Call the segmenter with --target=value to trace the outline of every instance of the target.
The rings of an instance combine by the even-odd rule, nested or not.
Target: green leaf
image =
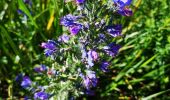
[[[162,91],[151,95],[143,98],[140,100],[150,100],[155,97],[156,97],[165,93],[170,92],[170,89],[167,90],[163,91]]]
[[[38,28],[38,27],[35,21],[30,13],[30,12],[25,5],[23,1],[24,0],[18,0],[19,8],[21,10],[29,17],[33,25],[37,28]]]

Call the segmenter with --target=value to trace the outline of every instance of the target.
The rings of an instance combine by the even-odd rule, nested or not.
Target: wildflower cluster
[[[73,2],[73,4],[77,6],[77,10],[72,14],[68,14],[60,18],[60,23],[66,31],[60,36],[56,39],[50,40],[41,44],[41,47],[44,48],[44,52],[45,56],[53,60],[53,64],[49,67],[42,65],[34,69],[38,74],[45,75],[48,82],[48,86],[38,86],[32,82],[28,76],[22,76],[21,86],[24,88],[30,88],[34,95],[34,99],[39,99],[44,100],[48,98],[57,96],[59,93],[58,91],[62,92],[62,95],[66,94],[68,96],[62,96],[67,98],[74,97],[84,94],[90,95],[94,95],[95,92],[93,91],[97,86],[101,73],[109,72],[109,67],[113,58],[117,55],[121,46],[115,43],[115,38],[122,36],[121,31],[122,33],[122,24],[117,24],[116,19],[113,19],[114,15],[119,14],[124,16],[128,16],[132,15],[132,11],[127,7],[131,4],[131,0],[108,0],[108,3],[103,0],[97,0],[93,1],[89,0],[65,0],[65,3],[69,2]],[[39,89],[39,92],[36,92],[37,89]]]

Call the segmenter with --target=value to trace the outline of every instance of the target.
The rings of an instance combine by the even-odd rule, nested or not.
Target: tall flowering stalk
[[[87,94],[88,95],[95,95],[95,89],[98,85],[98,81],[101,73],[105,73],[109,71],[109,67],[113,58],[117,55],[121,46],[114,41],[116,37],[122,36],[121,31],[122,33],[122,25],[116,21],[117,19],[113,17],[119,14],[124,16],[128,16],[132,15],[132,11],[127,7],[131,4],[131,0],[108,0],[107,2],[104,0],[65,0],[65,3],[69,2],[73,2],[74,5],[77,6],[77,10],[72,14],[68,14],[60,18],[60,24],[67,30],[60,36],[55,40],[49,40],[41,44],[41,47],[44,48],[44,52],[45,56],[51,58],[55,62],[48,67],[44,65],[40,65],[34,69],[36,73],[46,76],[47,84],[40,88],[31,81],[31,79],[24,75],[21,85],[24,88],[28,87],[32,88],[34,99],[38,99],[45,100],[49,98],[59,98],[62,93],[62,97],[67,99],[71,98],[75,98],[81,95]],[[39,91],[36,91],[38,87]]]

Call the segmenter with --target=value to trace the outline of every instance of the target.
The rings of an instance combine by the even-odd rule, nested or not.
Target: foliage
[[[129,22],[125,22],[125,27],[128,23],[128,26],[124,30],[125,38],[119,41],[120,43],[125,44],[120,51],[119,56],[112,62],[114,66],[112,67],[113,71],[107,80],[111,80],[107,83],[110,84],[106,86],[106,92],[101,94],[104,96],[111,96],[115,98],[118,96],[125,98],[137,99],[145,97],[150,95],[165,91],[168,92],[169,88],[168,83],[169,85],[169,68],[170,64],[168,60],[170,55],[169,40],[169,30],[170,32],[169,23],[169,6],[168,8],[169,3],[167,0],[163,1],[158,0],[153,2],[141,0],[134,2],[134,15]],[[163,94],[159,97],[159,95],[155,95],[151,98],[158,96],[158,98],[162,98],[168,99],[167,94],[164,92],[164,96]],[[142,3],[138,6],[138,3]]]
[[[98,86],[96,89],[97,94],[93,97],[99,99],[103,98],[112,99],[112,98],[119,99],[149,99],[153,98],[164,99],[168,99],[169,85],[169,69],[170,63],[168,62],[170,53],[170,38],[169,34],[170,30],[170,18],[169,9],[170,3],[168,0],[154,0],[156,1],[133,0],[133,6],[134,16],[127,18],[121,16],[121,20],[117,20],[118,22],[123,23],[123,31],[124,37],[118,39],[118,43],[122,45],[120,52],[116,58],[111,62],[113,66],[110,66],[111,71],[105,74],[101,75]],[[29,73],[33,72],[33,68],[39,64],[45,64],[50,65],[49,60],[44,61],[45,57],[42,53],[43,51],[40,46],[41,42],[46,40],[50,38],[57,38],[65,31],[59,23],[61,17],[69,13],[69,12],[73,13],[76,9],[74,4],[70,3],[65,4],[63,0],[32,0],[32,5],[22,3],[21,0],[1,0],[0,7],[0,76],[0,97],[5,98],[14,98],[12,97],[22,98],[26,93],[25,89],[19,86],[14,80],[18,73],[25,73],[25,75],[29,75],[33,80],[39,80],[43,77],[39,76],[35,77]],[[18,8],[22,10],[24,14],[17,13]],[[46,84],[46,81],[42,81],[41,84]],[[102,0],[105,2],[107,0]],[[89,98],[85,96],[87,99]]]

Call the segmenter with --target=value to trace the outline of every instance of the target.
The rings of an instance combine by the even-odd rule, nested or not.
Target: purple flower
[[[30,99],[27,95],[26,97],[25,95],[24,100],[30,100]]]
[[[89,50],[87,54],[88,56],[87,61],[89,66],[91,67],[94,66],[93,60],[94,61],[96,61],[98,58],[98,53],[96,51],[92,50],[91,50],[90,51]]]
[[[85,2],[85,0],[76,0],[76,1],[77,4],[81,4]]]
[[[88,70],[87,72],[86,70],[86,75],[91,81],[92,86],[95,87],[97,86],[97,83],[98,81],[96,77],[96,73],[93,71]]]
[[[75,35],[78,34],[82,27],[80,26],[82,25],[76,25],[69,27],[69,30],[71,34],[71,35]]]
[[[92,58],[88,58],[87,61],[87,62],[90,67],[94,66],[94,64],[92,60]],[[89,67],[88,66],[88,68],[89,68]]]
[[[24,12],[22,10],[18,9],[17,12],[19,14],[24,14]]]
[[[24,76],[22,82],[21,81],[21,86],[24,88],[30,87],[32,83],[32,82],[28,76]]]
[[[56,51],[47,49],[45,49],[44,52],[44,54],[48,57],[53,55]]]
[[[108,34],[114,37],[121,36],[122,28],[122,26],[120,25],[115,25],[113,26],[108,26],[107,29]]]
[[[95,93],[93,90],[85,90],[85,94],[88,95],[92,96],[96,94]]]
[[[46,71],[47,69],[47,67],[46,66],[42,64],[43,65],[39,65],[39,66],[34,68],[35,71],[41,73]]]
[[[106,38],[104,34],[100,33],[99,36],[100,39],[105,39]]]
[[[107,37],[103,34],[101,32],[98,36],[98,39],[96,39],[97,44],[98,43],[105,42],[106,38]]]
[[[74,16],[70,14],[69,14],[65,16],[60,19],[60,24],[65,26],[68,27],[71,34],[71,35],[75,35],[82,29],[82,25],[76,21],[81,17],[79,16]]]
[[[100,69],[104,72],[108,72],[108,70],[109,62],[105,61],[104,60],[101,64]]]
[[[129,6],[130,5],[132,0],[113,0],[114,3],[118,5],[118,6],[122,8],[122,7]]]
[[[70,37],[68,35],[64,34],[60,36],[59,36],[58,40],[59,42],[63,42],[67,43],[69,41]]]
[[[94,66],[93,60],[92,56],[88,54],[87,62],[90,67]]]
[[[25,4],[27,4],[31,6],[32,4],[31,0],[23,0]]]
[[[80,16],[74,16],[70,14],[69,14],[65,16],[60,19],[60,24],[65,26],[68,27],[72,26],[77,24],[77,22],[76,22],[79,17]]]
[[[56,52],[57,48],[56,45],[58,44],[56,42],[52,40],[48,40],[48,42],[44,43],[44,41],[41,45],[42,48],[45,48],[44,52],[46,53],[44,53],[47,57],[52,55]]]
[[[118,10],[118,13],[124,16],[132,16],[133,13],[132,10],[126,7],[123,8]]]
[[[103,48],[105,52],[109,55],[113,57],[117,55],[118,52],[121,47],[118,45],[114,43],[109,44],[108,46],[106,46]]]
[[[49,94],[41,91],[42,92],[36,92],[34,95],[34,99],[37,100],[37,99],[44,100],[49,100],[47,99],[51,96]]]
[[[48,40],[48,42],[46,43],[43,42],[41,45],[42,48],[53,50],[56,49],[56,42],[52,40]]]
[[[21,81],[23,78],[23,74],[21,72],[20,74],[16,76],[15,81],[20,82],[21,82]]]
[[[87,90],[89,90],[91,86],[92,87],[96,87],[98,80],[96,77],[95,72],[93,71],[88,71],[87,70],[86,75],[80,74],[80,76],[83,80],[83,84]]]
[[[82,52],[82,59],[85,59],[87,57],[87,53],[86,50],[83,49],[81,52]]]
[[[115,4],[119,7],[118,9],[118,13],[124,16],[131,16],[133,14],[132,10],[127,7],[128,6],[131,4],[132,0],[113,0]]]
[[[98,58],[98,53],[97,52],[93,50],[89,50],[88,55],[89,58],[92,58],[93,61],[96,61]]]

